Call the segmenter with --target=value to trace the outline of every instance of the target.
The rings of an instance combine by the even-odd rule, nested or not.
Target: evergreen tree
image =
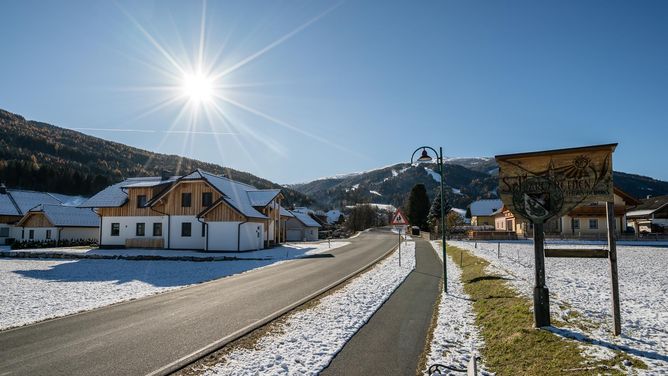
[[[411,225],[420,227],[423,230],[428,231],[428,217],[430,205],[426,189],[424,184],[416,184],[411,190],[406,206],[407,212],[406,214]]]
[[[428,221],[431,228],[432,233],[436,234],[440,234],[441,206],[441,198],[440,189],[437,189],[435,197],[430,209]],[[446,195],[445,202],[444,213],[447,217],[449,211],[451,210],[451,205]]]

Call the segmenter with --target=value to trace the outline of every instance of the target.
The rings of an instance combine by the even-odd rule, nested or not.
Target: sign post
[[[399,235],[399,246],[398,250],[399,254],[399,265],[401,268],[401,253],[402,229],[405,235],[407,234],[406,229],[408,225],[406,218],[403,214],[400,209],[398,209],[393,216],[390,224],[394,226],[397,231]]]
[[[577,148],[553,150],[496,156],[496,160],[499,165],[499,194],[503,202],[513,214],[532,223],[533,227],[535,264],[534,315],[536,327],[550,326],[549,291],[546,285],[545,270],[544,223],[554,217],[561,217],[580,205],[593,202],[604,201],[611,205],[613,201],[612,170],[612,153],[618,144],[609,144]],[[611,271],[613,275],[613,295],[619,295],[616,291],[616,252],[613,263],[614,235],[611,231],[614,225],[614,217],[608,219]],[[619,319],[618,311],[612,314]]]
[[[616,242],[614,228],[614,203],[610,202],[606,202],[606,207],[607,225],[609,250],[609,258],[611,281],[613,325],[613,334],[618,336],[621,332],[621,321],[619,292],[618,275],[617,261]]]

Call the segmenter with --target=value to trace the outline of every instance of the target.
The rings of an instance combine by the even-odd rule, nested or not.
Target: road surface
[[[130,302],[122,303],[97,310],[0,332],[0,375],[146,375],[264,318],[362,268],[391,249],[397,242],[397,236],[386,230],[373,230],[352,239],[350,245],[331,250],[332,257],[295,260],[266,268]]]

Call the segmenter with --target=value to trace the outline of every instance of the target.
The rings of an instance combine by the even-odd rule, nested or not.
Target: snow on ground
[[[16,252],[57,253],[89,255],[118,256],[157,256],[200,257],[204,258],[211,257],[233,257],[241,259],[259,259],[278,260],[294,258],[330,251],[336,248],[350,244],[350,242],[344,241],[320,241],[318,242],[309,242],[287,243],[281,245],[273,248],[269,248],[256,251],[232,252],[208,252],[192,250],[147,249],[135,248],[111,249],[102,249],[95,247],[66,247],[22,249]]]
[[[454,194],[459,195],[463,195],[461,191],[461,189],[457,189],[453,187],[451,189],[453,193]]]
[[[584,346],[586,353],[604,358],[612,355],[611,349],[621,350],[644,361],[649,367],[648,371],[638,371],[642,374],[668,374],[668,273],[666,269],[668,262],[668,249],[656,247],[628,246],[618,246],[618,263],[621,305],[622,335],[616,338],[611,332],[611,302],[609,264],[607,259],[563,258],[546,258],[546,274],[553,316],[566,318],[571,309],[582,314],[588,326],[587,333],[573,327],[553,328],[554,333],[594,346]],[[466,249],[487,260],[498,270],[513,277],[511,282],[519,292],[531,299],[533,288],[534,269],[533,244],[523,242],[501,243],[501,258],[497,258],[497,243],[477,242],[477,250],[472,242],[453,242],[448,243]],[[591,248],[591,245],[572,245],[568,247]]]
[[[378,192],[374,190],[373,190],[368,191],[372,194],[379,196],[381,196],[383,195]]]
[[[415,242],[410,242],[402,244],[402,267],[398,266],[398,252],[394,253],[368,271],[355,278],[341,289],[321,299],[319,305],[289,314],[279,332],[262,337],[257,343],[255,349],[235,348],[225,356],[222,362],[206,371],[205,375],[316,375],[325,368],[346,343],[370,318],[415,267]]]
[[[75,313],[188,286],[199,283],[285,262],[290,259],[310,254],[329,251],[327,242],[297,244],[260,251],[255,257],[266,256],[264,260],[251,260],[207,262],[152,261],[104,260],[90,260],[14,259],[8,258],[0,259],[0,330]],[[193,251],[149,250],[98,250],[143,254],[147,251],[159,254],[176,252],[202,254]],[[332,248],[345,245],[349,242],[332,242]],[[71,249],[78,253],[82,249]],[[276,254],[269,256],[270,250]]]
[[[430,351],[427,357],[426,365],[441,364],[465,370],[469,361],[474,353],[480,354],[480,349],[484,346],[484,342],[475,325],[475,316],[470,298],[464,291],[464,287],[460,280],[461,270],[448,254],[447,266],[448,276],[448,294],[443,294],[438,308],[439,313],[433,335]],[[432,247],[442,261],[443,258],[440,243],[431,240]]]

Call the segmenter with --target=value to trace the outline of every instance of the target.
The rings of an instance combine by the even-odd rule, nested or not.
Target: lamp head
[[[423,148],[421,155],[418,159],[417,161],[420,162],[428,162],[432,161],[432,157],[429,156],[425,148]]]

